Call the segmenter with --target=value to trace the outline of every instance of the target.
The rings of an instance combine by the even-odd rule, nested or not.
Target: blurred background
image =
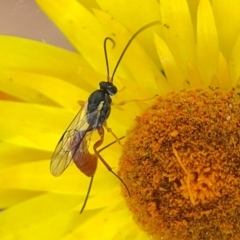
[[[0,0],[0,34],[5,35],[16,36],[35,40],[43,42],[64,48],[73,51],[75,50],[64,36],[58,29],[48,18],[41,10],[35,2],[34,0]]]

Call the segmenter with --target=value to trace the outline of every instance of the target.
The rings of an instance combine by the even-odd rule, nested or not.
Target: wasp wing
[[[96,122],[98,118],[100,109],[99,107],[89,113],[87,113],[88,102],[87,101],[80,110],[60,139],[53,154],[50,166],[51,173],[55,176],[61,175],[71,162],[81,146],[84,149],[80,149],[81,153],[81,158],[85,157],[84,156],[84,152],[87,152],[87,148],[88,148],[93,131],[96,125]],[[89,124],[89,120],[91,120],[90,122]]]

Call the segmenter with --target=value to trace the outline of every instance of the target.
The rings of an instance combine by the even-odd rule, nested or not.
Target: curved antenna
[[[111,82],[113,82],[113,79],[117,69],[127,49],[134,38],[140,33],[146,29],[152,26],[157,25],[162,23],[159,21],[155,21],[153,22],[152,22],[144,26],[137,31],[131,38],[128,42],[119,58],[119,59],[116,65],[111,78],[110,81]]]
[[[107,42],[108,40],[112,42],[113,46],[111,47],[114,48],[115,46],[115,42],[112,38],[108,37],[106,39],[105,37],[104,44],[104,49],[105,57],[107,72],[107,80],[110,81],[109,70],[109,66],[107,52]]]

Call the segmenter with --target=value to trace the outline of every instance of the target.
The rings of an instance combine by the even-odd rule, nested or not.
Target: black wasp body
[[[94,175],[97,167],[97,158],[101,158],[100,157],[96,149],[103,142],[104,138],[104,128],[105,126],[109,132],[111,129],[107,127],[106,121],[110,115],[111,109],[111,105],[112,101],[111,97],[117,93],[117,89],[112,82],[108,81],[102,81],[99,85],[100,89],[95,91],[90,95],[88,99],[83,105],[79,112],[73,120],[71,124],[63,134],[59,141],[52,158],[51,165],[51,171],[53,175],[58,176],[67,168],[69,164],[73,161],[76,165],[85,175],[90,177]],[[93,134],[94,130],[97,130],[101,138],[94,146],[95,155],[91,155],[88,150],[92,134]]]
[[[104,48],[107,70],[107,81],[102,81],[99,85],[100,89],[93,92],[85,103],[81,105],[82,107],[62,136],[59,141],[53,154],[50,166],[51,173],[55,176],[61,175],[71,162],[74,162],[81,172],[83,172],[86,176],[91,177],[91,181],[87,195],[81,211],[82,212],[86,204],[95,172],[97,167],[97,160],[100,159],[107,169],[119,179],[127,189],[129,196],[131,195],[126,185],[120,177],[112,171],[111,167],[107,163],[100,154],[100,153],[104,148],[97,150],[102,144],[104,140],[104,128],[113,135],[118,143],[120,139],[113,133],[111,129],[107,127],[107,120],[110,114],[112,101],[111,97],[117,93],[117,89],[112,82],[117,69],[128,47],[132,41],[139,33],[148,28],[161,23],[157,21],[146,25],[137,31],[130,39],[121,54],[110,78],[109,73],[108,58],[107,56],[106,45],[109,40],[115,47],[115,43],[113,39],[109,37],[105,38],[104,43]],[[94,154],[91,154],[88,150],[92,134],[96,130],[101,138],[93,145]]]
[[[90,95],[88,99],[87,113],[88,119],[87,117],[88,124],[92,127],[88,130],[91,131],[99,127],[103,126],[105,122],[108,118],[110,114],[111,110],[111,106],[112,100],[110,96],[114,96],[117,92],[117,88],[110,82],[106,82],[102,81],[99,85],[100,89],[95,91]],[[95,110],[99,110],[97,116],[92,115],[91,113],[97,111]]]

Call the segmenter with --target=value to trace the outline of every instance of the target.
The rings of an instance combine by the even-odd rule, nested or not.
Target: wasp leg
[[[126,104],[130,102],[138,102],[151,100],[158,96],[159,95],[156,95],[150,98],[140,100],[138,99],[134,99],[123,101],[115,104],[121,106]]]
[[[87,194],[84,201],[83,205],[80,211],[80,214],[83,212],[87,203],[91,189],[93,181],[94,176],[94,174],[91,178],[87,193]]]
[[[101,146],[104,140],[104,129],[101,125],[101,127],[98,127],[97,129],[100,136],[100,140],[99,140],[95,143],[93,147],[94,151],[97,156],[109,171],[119,179],[125,187],[127,191],[129,196],[131,196],[129,190],[127,186],[124,182],[112,169],[108,164],[103,158],[100,154],[100,151],[97,150],[98,147]]]
[[[112,130],[112,129],[107,126],[107,122],[105,120],[105,123],[103,125],[109,133],[111,133],[114,138],[115,138],[118,143],[118,144],[122,146],[122,143],[121,143],[119,138],[117,136]]]

